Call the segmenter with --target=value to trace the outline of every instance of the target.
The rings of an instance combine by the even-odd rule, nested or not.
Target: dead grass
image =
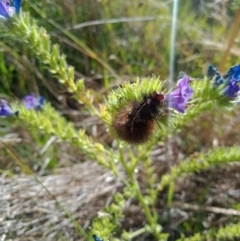
[[[92,161],[87,161],[68,168],[58,169],[54,170],[54,174],[38,178],[42,185],[36,182],[33,176],[25,175],[16,175],[10,178],[3,174],[0,178],[0,202],[1,206],[0,213],[0,234],[1,240],[80,240],[71,221],[61,209],[53,198],[43,187],[43,184],[64,208],[77,220],[77,222],[85,228],[89,227],[92,218],[97,215],[98,211],[103,209],[106,205],[110,203],[114,194],[121,184],[110,172],[105,170]]]

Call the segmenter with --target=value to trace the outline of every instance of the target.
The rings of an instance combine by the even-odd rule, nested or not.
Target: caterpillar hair
[[[133,144],[140,144],[145,142],[149,140],[149,139],[153,133],[155,125],[155,121],[159,114],[159,108],[164,105],[163,98],[164,100],[164,95],[156,91],[151,94],[143,97],[141,102],[134,101],[129,105],[120,109],[113,120],[112,127],[116,134],[118,138]]]

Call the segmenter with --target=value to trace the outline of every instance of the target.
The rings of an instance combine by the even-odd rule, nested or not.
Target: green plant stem
[[[169,185],[168,193],[167,200],[167,207],[169,208],[171,206],[173,198],[174,192],[175,183],[173,182],[172,181]]]
[[[59,48],[58,44],[51,44],[50,36],[44,28],[37,25],[35,20],[27,13],[22,12],[18,17],[13,19],[14,31],[14,37],[18,37],[24,39],[28,44],[29,49],[34,52],[36,56],[43,64],[49,68],[49,72],[56,78],[58,79],[60,83],[66,87],[69,93],[72,93],[74,98],[79,102],[85,105],[90,113],[97,116],[101,118],[101,115],[98,110],[93,104],[93,98],[94,94],[89,91],[84,91],[84,84],[82,80],[75,81],[74,72],[74,68],[67,63],[65,55],[61,54]]]
[[[128,165],[124,158],[122,149],[120,147],[120,152],[119,157],[120,155],[120,161],[125,170],[125,171],[130,179],[131,186],[132,188],[135,192],[135,197],[139,202],[141,206],[146,217],[148,223],[152,230],[152,231],[156,238],[157,236],[158,238],[159,234],[155,228],[153,228],[156,224],[153,216],[148,205],[145,202],[144,197],[141,192],[140,188],[134,174],[134,170],[131,170]]]
[[[140,229],[139,229],[136,231],[130,234],[129,235],[129,239],[132,239],[146,232],[146,228],[144,227]]]

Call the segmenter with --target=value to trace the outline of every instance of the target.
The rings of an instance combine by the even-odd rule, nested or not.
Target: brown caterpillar
[[[155,124],[155,120],[159,113],[159,107],[163,106],[164,95],[158,92],[153,92],[152,94],[143,97],[143,99],[140,103],[134,102],[130,105],[121,109],[117,114],[113,120],[112,126],[118,138],[133,144],[139,144],[145,142],[149,139],[153,132]]]

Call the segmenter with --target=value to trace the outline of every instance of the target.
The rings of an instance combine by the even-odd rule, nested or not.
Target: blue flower
[[[228,71],[224,76],[225,79],[226,77],[229,82],[231,79],[235,79],[237,81],[235,82],[240,82],[240,65],[236,65],[231,67],[230,68]]]
[[[21,4],[21,0],[14,0],[14,6],[12,6],[8,0],[0,0],[0,18],[6,19],[12,17],[15,13],[19,13]]]
[[[23,0],[13,0],[16,13],[19,14],[21,6],[21,1]]]
[[[239,89],[240,89],[238,85],[237,86],[237,82],[235,78],[234,80],[233,77],[229,82],[226,88],[224,89],[223,93],[224,95],[230,97],[228,98],[233,98],[237,97]]]
[[[214,87],[217,87],[224,83],[224,79],[220,73],[216,73],[216,75],[214,81]]]
[[[7,102],[7,101],[2,99],[0,103],[0,116],[3,116],[8,117],[12,115],[17,114],[17,112],[13,112],[13,111],[9,106]]]
[[[223,95],[224,95],[230,98],[236,98],[240,89],[237,83],[240,82],[240,65],[236,65],[231,67],[230,68],[227,72],[227,73],[222,76],[219,72],[217,68],[211,65],[209,65],[208,70],[208,76],[211,80],[214,76],[214,87],[218,87],[220,85],[224,84],[225,88],[223,91]]]
[[[23,102],[26,108],[28,109],[32,109],[39,110],[44,103],[44,97],[41,96],[37,98],[35,94],[30,94],[32,95],[28,95],[24,97]]]
[[[184,113],[187,106],[187,103],[192,96],[194,92],[192,88],[189,85],[190,78],[187,76],[186,76],[178,81],[178,88],[175,90],[166,95],[165,100],[166,101],[168,102],[168,106],[173,108],[178,111],[182,113]]]
[[[208,68],[207,74],[208,78],[213,79],[214,79],[214,87],[217,87],[224,83],[224,79],[220,73],[217,68],[210,64]]]
[[[216,68],[211,64],[208,66],[207,75],[209,78],[213,78],[218,71],[217,68]]]
[[[104,240],[98,237],[98,236],[94,234],[93,236],[92,234],[92,236],[95,241],[102,241]]]
[[[222,76],[218,70],[217,68],[212,65],[209,65],[207,73],[207,75],[210,79],[214,79],[214,87],[217,87],[222,84],[226,84],[226,85],[232,80],[230,79],[234,79],[237,81],[235,82],[240,82],[240,65],[236,65],[231,67],[230,68],[227,72],[227,73]]]

